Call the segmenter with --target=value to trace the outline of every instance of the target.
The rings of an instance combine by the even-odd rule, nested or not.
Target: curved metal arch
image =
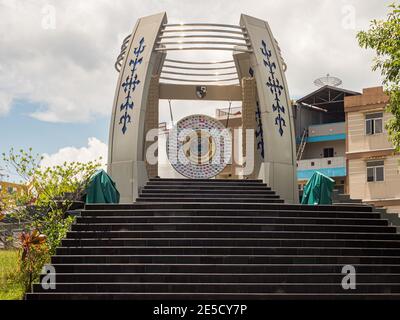
[[[115,69],[119,72],[120,72],[122,66],[122,62],[125,56],[126,51],[122,51],[124,52],[121,52],[119,56],[118,56],[116,61],[114,65]]]
[[[246,31],[233,31],[227,30],[209,29],[186,29],[168,30],[162,29],[160,32],[164,34],[165,33],[176,33],[195,32],[201,32],[220,33],[227,33],[234,34],[247,35]]]
[[[221,27],[238,29],[244,29],[244,27],[237,25],[226,24],[210,23],[184,23],[180,24],[164,24],[163,27],[174,27],[191,26],[189,27],[198,26],[204,26]]]
[[[212,35],[202,34],[198,35],[196,34],[193,34],[189,35],[175,35],[165,36],[161,35],[160,34],[159,39],[172,39],[191,38],[215,38],[228,39],[244,41],[248,41],[250,39],[249,38],[245,36],[241,37],[236,36],[218,35]]]
[[[132,35],[127,35],[129,36],[126,36],[123,40],[121,47],[121,49],[126,48],[126,47],[130,40],[131,36]]]
[[[209,83],[224,82],[240,80],[236,77],[237,78],[221,79],[204,80],[188,79],[182,78],[164,77],[161,76],[160,79],[165,80],[177,81],[184,82],[203,83]]]
[[[200,73],[187,73],[181,72],[167,71],[163,70],[162,73],[167,74],[183,75],[192,76],[214,76],[212,77],[218,76],[235,75],[237,75],[237,72],[218,73],[198,74]]]
[[[170,48],[156,48],[153,50],[158,51],[170,51],[189,50],[209,50],[228,51],[243,52],[250,53],[254,51],[250,49],[233,48],[221,47],[183,47],[181,48],[177,47],[174,47]]]
[[[250,43],[243,43],[235,42],[217,41],[168,41],[164,42],[158,42],[155,44],[160,45],[176,45],[195,44],[199,44],[218,45],[228,45],[241,46],[245,46],[250,47]]]
[[[169,62],[183,64],[197,64],[202,65],[219,64],[234,63],[234,61],[233,60],[217,61],[208,62],[190,61],[177,60],[171,59],[165,59],[165,62]]]
[[[127,48],[128,50],[128,45],[131,38],[131,35],[127,35],[123,40],[121,47],[121,51],[116,60],[114,67],[119,73],[120,71],[122,66],[122,62],[125,56],[126,52]]]
[[[235,68],[235,66],[221,67],[185,67],[177,66],[167,65],[167,64],[162,67],[167,68],[181,69],[188,70],[222,70],[231,69]]]

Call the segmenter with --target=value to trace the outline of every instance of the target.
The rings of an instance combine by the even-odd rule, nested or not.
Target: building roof
[[[344,97],[358,95],[361,93],[341,88],[326,85],[322,87],[309,94],[304,97],[297,100],[297,103],[302,103],[314,106],[323,108],[323,107],[333,103],[344,103]]]

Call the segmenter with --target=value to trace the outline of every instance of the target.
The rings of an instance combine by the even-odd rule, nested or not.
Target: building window
[[[368,114],[367,113],[365,121],[366,123],[366,133],[367,135],[371,135],[378,134],[383,132],[383,114],[381,111],[380,113],[376,113]]]
[[[311,162],[311,166],[315,166],[315,162]]]
[[[323,150],[323,154],[324,158],[329,158],[334,157],[334,148],[324,148]]]
[[[371,162],[367,162],[367,182],[371,182],[384,181],[384,161],[369,161]]]

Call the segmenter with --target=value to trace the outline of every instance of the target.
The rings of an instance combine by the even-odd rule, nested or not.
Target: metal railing
[[[155,50],[158,51],[183,50],[224,50],[244,52],[252,52],[251,45],[247,36],[247,32],[245,28],[237,25],[206,23],[190,23],[186,24],[164,24],[159,35]],[[223,39],[227,41],[215,41],[215,39]],[[179,41],[169,41],[172,39],[179,39]]]
[[[253,51],[245,26],[227,24],[211,23],[182,23],[180,24],[164,24],[159,33],[155,44],[154,51],[158,52],[179,51],[226,51],[250,53]],[[170,82],[214,83],[222,82],[224,83],[239,84],[236,67],[233,60],[215,61],[191,61],[175,59],[165,59],[166,64],[163,66],[160,79]],[[121,47],[121,51],[115,63],[115,69],[120,72],[130,41],[132,35],[128,35],[123,41]],[[276,39],[274,39],[284,70],[288,69],[282,56],[280,47]],[[181,70],[189,70],[192,72],[186,72]]]

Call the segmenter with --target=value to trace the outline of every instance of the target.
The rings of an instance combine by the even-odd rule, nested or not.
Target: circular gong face
[[[219,174],[231,161],[232,147],[232,139],[230,131],[219,121],[211,117],[204,115],[191,115],[180,120],[169,132],[167,142],[167,152],[168,158],[171,164],[176,171],[187,178],[196,179],[206,179],[211,178]]]

